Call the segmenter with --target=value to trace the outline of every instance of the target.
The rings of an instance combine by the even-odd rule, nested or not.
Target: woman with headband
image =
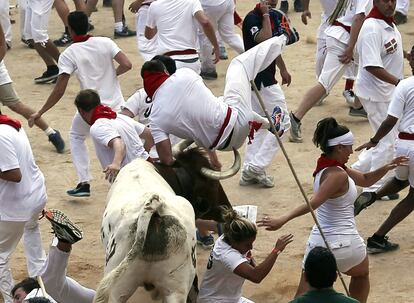
[[[314,180],[314,195],[310,201],[312,208],[317,209],[316,216],[329,245],[336,259],[339,270],[345,274],[351,276],[349,288],[351,296],[363,303],[367,301],[370,286],[369,279],[369,265],[365,245],[356,228],[353,204],[357,196],[356,186],[368,186],[376,182],[389,171],[400,165],[404,165],[409,160],[405,157],[395,158],[392,162],[374,171],[367,173],[362,173],[345,166],[353,152],[354,137],[351,131],[346,127],[338,124],[334,118],[326,118],[318,122],[313,139],[314,144],[322,150],[322,156],[318,159],[316,168],[313,174]],[[308,206],[304,204],[275,219],[265,217],[259,222],[259,226],[265,226],[267,230],[277,230],[291,220],[309,212]],[[312,229],[306,246],[304,260],[311,249],[317,246],[326,246],[316,225]],[[303,295],[308,289],[303,273],[295,296]]]

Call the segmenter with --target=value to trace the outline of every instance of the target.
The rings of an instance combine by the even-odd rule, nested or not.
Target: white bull
[[[195,218],[194,211],[190,203],[185,199],[176,195],[172,189],[167,183],[155,170],[152,164],[141,159],[137,159],[127,165],[121,170],[112,186],[107,198],[107,203],[102,224],[102,238],[106,251],[106,258],[105,275],[98,288],[94,301],[96,303],[100,302],[122,303],[128,300],[138,287],[142,286],[151,293],[152,299],[160,299],[166,303],[185,303],[196,275],[196,261]]]

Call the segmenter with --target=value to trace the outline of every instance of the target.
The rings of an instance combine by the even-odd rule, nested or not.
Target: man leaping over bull
[[[251,102],[251,91],[250,81],[254,79],[257,73],[263,70],[280,55],[285,44],[290,44],[299,40],[297,34],[289,29],[281,36],[270,39],[249,50],[233,59],[227,70],[223,101],[216,97],[204,84],[201,77],[191,70],[186,68],[178,69],[175,74],[170,76],[161,62],[154,60],[149,61],[144,64],[141,71],[141,75],[144,81],[144,88],[149,97],[154,101],[150,117],[150,127],[160,160],[163,164],[172,165],[174,160],[168,135],[172,134],[185,139],[194,141],[198,145],[208,150],[211,163],[216,169],[220,169],[221,165],[214,150],[229,150],[241,148],[247,137],[252,138],[254,130],[261,128],[270,129],[269,121],[252,111]],[[273,110],[272,119],[277,131],[283,132],[283,121],[284,113],[277,107]]]

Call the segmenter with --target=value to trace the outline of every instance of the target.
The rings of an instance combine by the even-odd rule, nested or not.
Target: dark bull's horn
[[[172,147],[172,151],[173,157],[175,157],[179,154],[181,153],[195,141],[186,139],[182,140],[176,144]]]
[[[241,158],[239,153],[237,149],[233,148],[234,158],[234,162],[231,168],[226,171],[217,171],[207,168],[203,168],[201,169],[201,173],[205,176],[211,179],[217,180],[221,180],[229,178],[235,175],[240,170],[241,164]]]

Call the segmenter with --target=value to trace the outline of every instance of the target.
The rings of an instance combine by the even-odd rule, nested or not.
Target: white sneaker
[[[347,104],[352,107],[354,108],[355,106],[355,95],[353,91],[351,90],[344,90],[342,94],[345,99]]]
[[[303,142],[303,139],[301,135],[301,122],[296,122],[296,120],[294,118],[292,113],[289,114],[290,118],[290,123],[291,123],[289,140],[290,142],[299,143]]]
[[[242,172],[241,177],[239,181],[239,185],[244,186],[246,186],[254,184],[260,184],[264,186],[265,187],[270,188],[274,187],[275,183],[274,182],[274,178],[271,176],[267,176],[265,172],[266,171],[257,171],[252,168],[248,165],[246,168],[242,170]]]

